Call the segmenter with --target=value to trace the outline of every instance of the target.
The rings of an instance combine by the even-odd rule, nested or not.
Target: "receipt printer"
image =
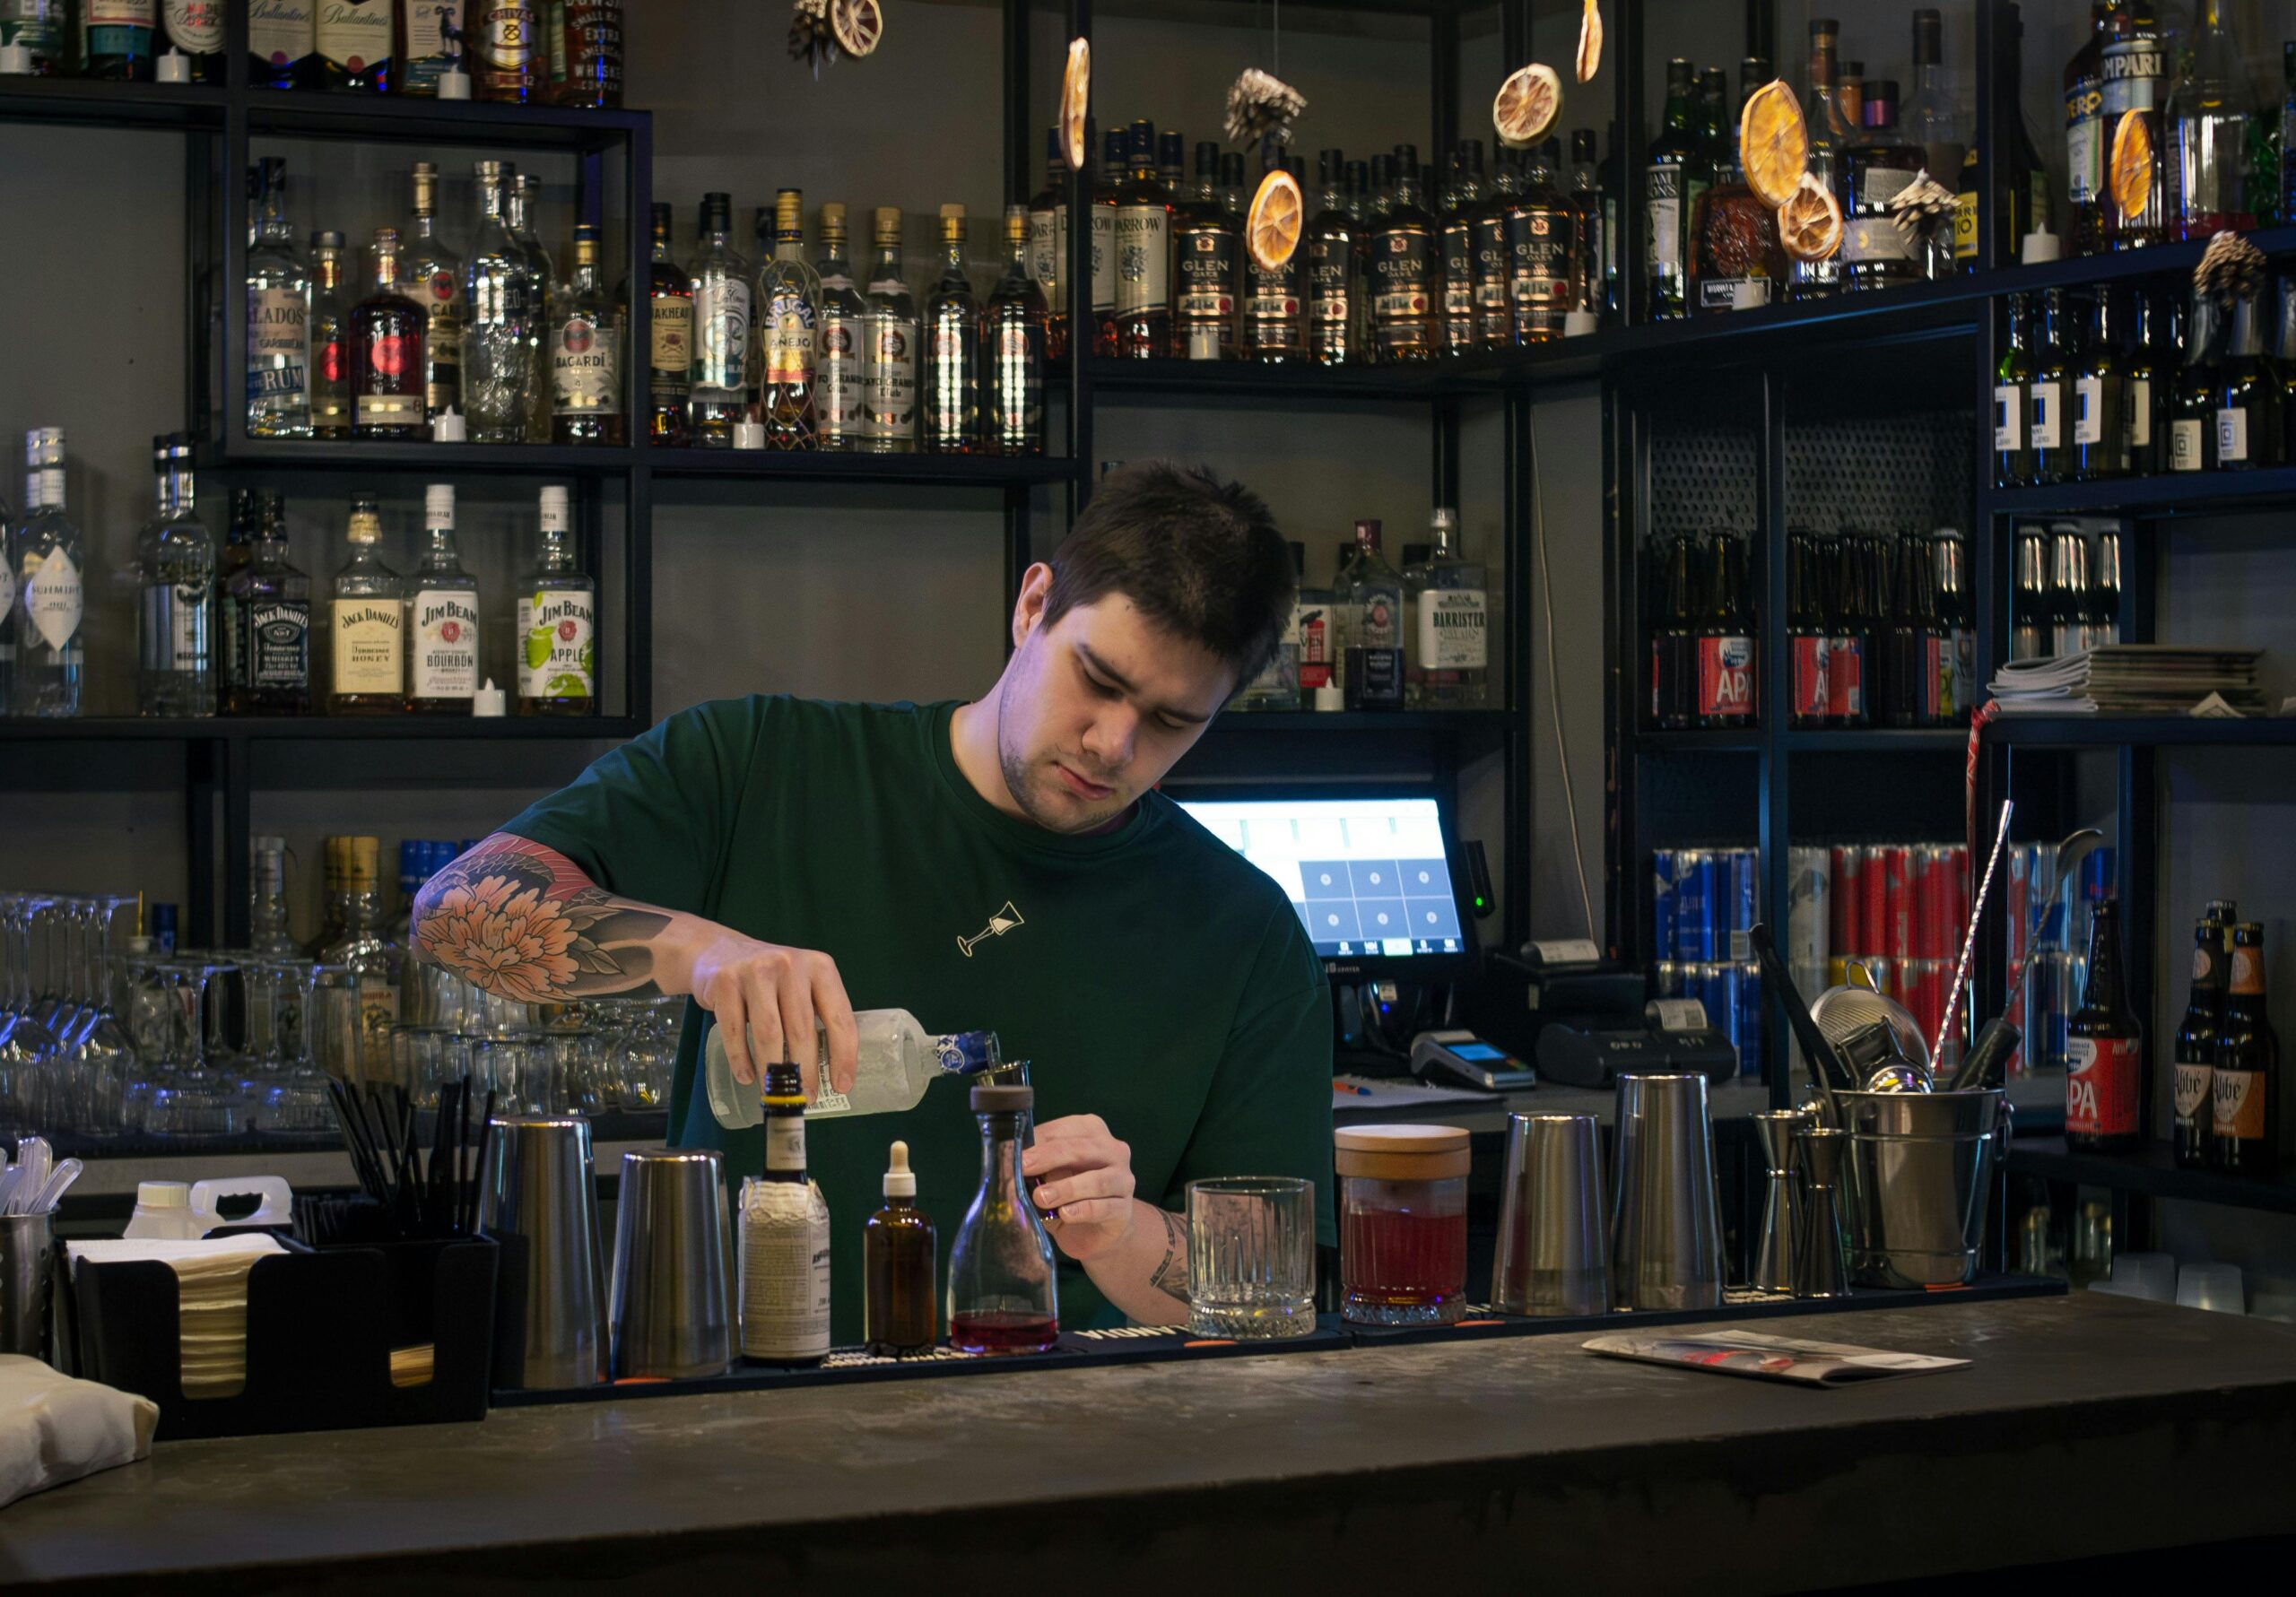
[[[1702,1073],[1718,1081],[1735,1077],[1740,1064],[1729,1036],[1685,1006],[1647,1005],[1645,976],[1605,959],[1592,942],[1527,943],[1520,954],[1492,953],[1469,1017],[1479,1032],[1514,1055],[1531,1060],[1544,1081],[1587,1088],[1611,1087],[1620,1074],[1665,1071]]]

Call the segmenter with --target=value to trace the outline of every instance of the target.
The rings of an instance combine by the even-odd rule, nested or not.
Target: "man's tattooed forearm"
[[[489,993],[521,1002],[556,1002],[580,996],[657,994],[652,942],[670,922],[666,912],[616,897],[599,888],[563,855],[526,839],[498,832],[426,882],[413,904],[413,948],[418,957],[441,965]]]
[[[1165,1245],[1162,1260],[1149,1278],[1149,1285],[1184,1301],[1188,1294],[1188,1245],[1185,1219],[1170,1211],[1158,1210],[1165,1235]]]

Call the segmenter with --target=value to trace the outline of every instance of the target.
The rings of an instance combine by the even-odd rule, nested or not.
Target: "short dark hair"
[[[1223,482],[1205,467],[1185,469],[1161,460],[1130,467],[1104,479],[1049,562],[1054,574],[1043,619],[1048,628],[1070,611],[1120,593],[1155,625],[1206,648],[1234,668],[1239,689],[1257,676],[1274,655],[1295,601],[1297,580],[1289,551],[1263,499],[1237,482]]]

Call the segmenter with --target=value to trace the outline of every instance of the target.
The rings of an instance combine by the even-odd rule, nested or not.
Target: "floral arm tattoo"
[[[519,1002],[557,1002],[582,995],[656,995],[653,943],[673,918],[667,911],[614,896],[596,885],[576,864],[554,849],[509,834],[492,834],[429,881],[415,898],[412,938],[414,955],[453,971],[484,991]]]
[[[1149,1286],[1184,1301],[1187,1298],[1189,1280],[1188,1242],[1185,1219],[1170,1211],[1159,1209],[1158,1213],[1165,1232],[1162,1260],[1150,1276]]]

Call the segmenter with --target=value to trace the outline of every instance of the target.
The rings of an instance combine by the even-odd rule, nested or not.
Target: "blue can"
[[[1751,847],[1726,851],[1727,885],[1724,895],[1726,917],[1717,916],[1717,957],[1741,963],[1753,959],[1749,934],[1758,919],[1759,853]]]
[[[1695,963],[1710,962],[1716,958],[1714,931],[1716,856],[1707,850],[1680,850],[1676,856],[1675,899],[1676,937],[1674,950],[1676,959]]]
[[[1747,961],[1737,967],[1740,1075],[1751,1077],[1760,1075],[1763,1067],[1763,1025],[1764,1016],[1760,968],[1758,962]]]
[[[1698,998],[1704,1009],[1709,1028],[1726,1037],[1735,1049],[1742,1023],[1738,1009],[1736,969],[1733,965],[1709,961],[1693,966],[1690,974],[1690,995]]]
[[[1652,851],[1652,884],[1653,925],[1651,949],[1656,959],[1671,959],[1676,952],[1678,900],[1676,896],[1677,856],[1674,849],[1664,848]]]

